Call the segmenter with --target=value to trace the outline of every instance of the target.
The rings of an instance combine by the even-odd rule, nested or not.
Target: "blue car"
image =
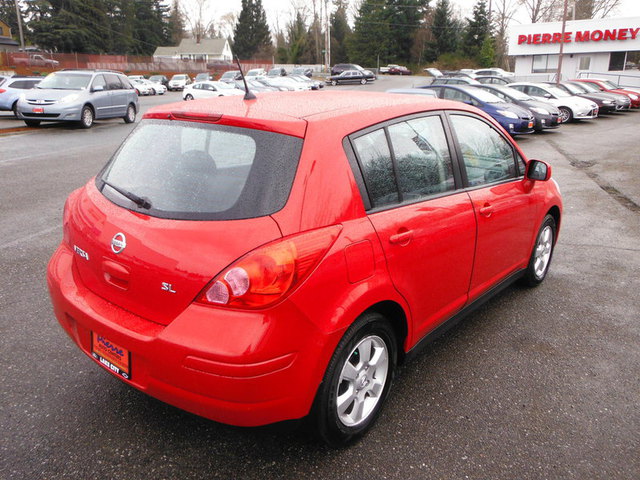
[[[481,88],[469,85],[437,85],[435,86],[423,86],[418,88],[428,90],[435,90],[439,98],[444,99],[458,101],[477,107],[492,117],[511,135],[524,134],[529,134],[534,132],[535,119],[533,115],[529,110],[507,102],[487,91]]]
[[[13,111],[15,116],[17,102],[21,94],[37,85],[44,77],[25,77],[15,76],[13,77],[9,77],[0,83],[0,111]]]

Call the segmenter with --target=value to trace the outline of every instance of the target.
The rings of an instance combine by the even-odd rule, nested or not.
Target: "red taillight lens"
[[[304,280],[321,260],[335,241],[343,227],[336,225],[287,237],[257,248],[232,264],[214,278],[197,298],[196,302],[210,305],[240,308],[263,308],[280,300]]]
[[[3,93],[7,92],[6,91],[5,89],[1,89],[0,87],[0,94]]]

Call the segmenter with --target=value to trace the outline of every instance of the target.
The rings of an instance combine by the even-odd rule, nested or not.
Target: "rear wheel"
[[[360,82],[363,86],[364,85],[367,83],[367,80],[363,78],[363,80],[362,78]]]
[[[523,279],[523,284],[534,287],[540,284],[546,277],[552,257],[556,236],[557,226],[554,217],[548,214],[545,217],[538,233],[531,257]]]
[[[565,123],[569,122],[573,120],[573,113],[571,109],[567,107],[559,107],[560,113],[560,119],[561,123]]]
[[[94,122],[94,114],[92,108],[88,106],[84,106],[81,112],[80,126],[85,129],[91,128]]]
[[[332,86],[336,86],[337,85],[337,81],[336,80],[332,80],[331,83]]]
[[[17,108],[17,101],[15,101],[12,106],[12,109],[11,109],[15,117],[18,117]]]
[[[134,105],[133,104],[129,104],[128,108],[127,106],[127,111],[125,116],[123,117],[125,122],[129,124],[135,122],[136,116],[136,110]]]
[[[194,98],[191,94],[188,94],[185,96],[185,100],[188,101],[193,100]]]
[[[25,124],[29,127],[36,127],[40,125],[41,121],[39,120],[24,120]]]
[[[347,331],[334,352],[316,397],[312,415],[319,435],[328,444],[334,446],[344,445],[362,436],[374,423],[390,390],[396,365],[397,349],[395,334],[388,321],[379,313],[371,312],[360,316]]]

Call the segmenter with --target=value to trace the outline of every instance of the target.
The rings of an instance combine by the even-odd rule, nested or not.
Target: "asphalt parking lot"
[[[91,362],[71,342],[53,317],[44,278],[47,261],[61,239],[61,214],[65,196],[95,175],[131,129],[120,120],[101,121],[91,130],[55,125],[24,131],[20,123],[0,113],[0,129],[14,124],[18,131],[0,133],[0,264],[4,284],[0,291],[0,389],[2,396],[0,454],[0,479],[294,479],[314,477],[324,479],[636,479],[640,478],[640,274],[640,185],[638,143],[640,110],[564,126],[555,131],[517,139],[528,157],[549,161],[564,197],[565,208],[559,241],[547,280],[535,290],[512,286],[433,344],[401,370],[382,416],[373,430],[357,444],[342,450],[331,450],[286,424],[250,430],[217,424],[168,406],[129,387]],[[376,84],[359,87],[326,87],[380,90],[420,83],[417,79],[382,77]],[[140,99],[143,107],[181,98],[175,94]]]

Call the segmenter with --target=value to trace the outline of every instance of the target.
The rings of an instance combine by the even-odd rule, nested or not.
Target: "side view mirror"
[[[548,181],[551,177],[551,166],[545,162],[538,160],[531,160],[526,164],[526,169],[525,178],[536,181]]]
[[[104,90],[104,86],[96,86],[92,88],[92,92],[99,92]]]
[[[547,94],[544,94],[544,98],[549,99],[553,98],[551,97],[553,96],[549,93],[545,93]]]

